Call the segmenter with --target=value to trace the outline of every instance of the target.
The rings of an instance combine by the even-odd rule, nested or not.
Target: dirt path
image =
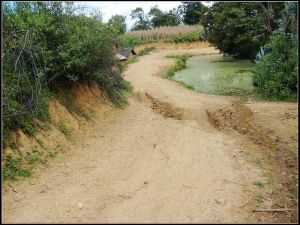
[[[166,66],[172,64],[174,60],[163,57],[169,54],[195,53],[200,54],[216,53],[211,47],[194,50],[156,50],[149,55],[142,57],[139,62],[130,65],[126,73],[126,79],[132,82],[135,89],[130,106],[123,110],[115,110],[91,129],[89,135],[82,141],[77,140],[67,153],[52,160],[48,168],[42,169],[34,176],[16,185],[13,190],[4,193],[3,222],[40,222],[73,223],[84,222],[89,223],[122,222],[133,223],[158,222],[162,223],[179,222],[255,222],[255,217],[241,206],[249,198],[249,193],[244,190],[253,188],[252,182],[262,177],[261,172],[245,161],[240,153],[243,149],[237,142],[215,128],[208,122],[206,110],[213,110],[228,104],[233,98],[201,94],[187,89],[174,82],[160,78],[157,74]]]

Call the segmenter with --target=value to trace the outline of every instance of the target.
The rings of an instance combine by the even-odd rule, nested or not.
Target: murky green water
[[[187,68],[183,70],[176,72],[174,79],[192,85],[196,91],[210,94],[223,95],[249,95],[254,91],[254,87],[252,83],[252,77],[253,75],[250,71],[254,64],[248,60],[234,60],[230,62],[222,61],[223,59],[222,55],[201,55],[192,57],[187,60]]]

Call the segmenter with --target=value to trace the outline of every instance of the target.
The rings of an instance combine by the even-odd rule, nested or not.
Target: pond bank
[[[179,82],[183,82],[186,84],[193,86],[196,91],[208,94],[221,95],[235,95],[242,96],[249,95],[253,94],[254,90],[251,69],[253,65],[252,61],[246,60],[226,60],[223,56],[218,54],[212,55],[197,55],[192,57],[187,60],[186,69],[176,72],[173,79]]]

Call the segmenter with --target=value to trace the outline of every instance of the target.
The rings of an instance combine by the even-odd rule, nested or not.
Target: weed
[[[21,163],[21,158],[16,158],[14,157],[10,154],[8,154],[4,159],[4,163],[2,173],[3,171],[3,176],[4,180],[16,180],[16,178],[17,176],[26,177],[30,175],[31,174],[30,170],[26,168],[22,168]]]
[[[42,147],[44,147],[44,143],[41,139],[37,138],[36,140],[38,144]]]
[[[137,54],[140,56],[146,55],[150,53],[151,51],[155,49],[155,47],[147,47],[143,49]]]
[[[61,121],[60,121],[59,125],[59,129],[65,136],[69,136],[70,132],[69,128]]]
[[[264,187],[264,183],[263,183],[260,181],[257,181],[253,182],[253,185],[255,185],[260,188],[263,188]]]
[[[182,81],[176,81],[186,88],[191,89],[189,90],[194,90],[194,87],[193,86]]]
[[[241,69],[239,70],[238,70],[234,73],[244,73],[251,72],[251,70],[249,69]]]
[[[131,64],[139,61],[138,57],[134,56],[132,57],[131,57],[127,60],[127,64]]]
[[[262,203],[264,202],[264,198],[262,194],[260,192],[256,197],[257,202],[261,204]]]
[[[17,143],[13,140],[12,139],[10,135],[10,134],[5,133],[3,136],[3,143],[4,147],[8,147],[12,149],[17,149]]]
[[[57,154],[57,152],[53,149],[49,149],[48,152],[47,156],[52,157],[50,158],[54,158]]]
[[[174,58],[178,59],[175,65],[168,68],[165,73],[164,77],[168,79],[171,79],[175,74],[175,72],[186,68],[186,62],[188,58],[192,57],[192,55],[188,54],[184,54],[186,55],[167,55],[166,58]]]
[[[26,117],[22,117],[20,121],[20,127],[24,133],[25,133],[29,135],[33,135],[36,130],[36,127],[32,120],[30,120],[30,119]]]
[[[34,153],[30,154],[30,155],[26,157],[26,160],[29,165],[33,165],[37,164],[37,163],[42,161],[41,156],[41,154],[39,153]]]

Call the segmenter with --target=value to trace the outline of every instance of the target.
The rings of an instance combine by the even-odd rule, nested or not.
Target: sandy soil
[[[174,63],[173,59],[163,57],[169,54],[193,53],[198,54],[213,54],[219,52],[209,47],[199,49],[187,50],[154,50],[151,54],[144,56],[136,63],[129,65],[125,77],[134,85],[134,92],[127,109],[116,109],[99,118],[94,126],[90,128],[83,138],[74,141],[69,150],[53,159],[47,168],[41,167],[33,176],[15,184],[13,188],[9,189],[3,193],[3,222],[8,223],[34,222],[79,223],[142,223],[225,222],[245,222],[270,221],[268,217],[258,218],[247,205],[251,192],[258,191],[252,182],[264,179],[262,171],[246,160],[243,154],[244,148],[239,137],[234,138],[225,132],[214,127],[208,119],[207,111],[212,112],[230,104],[235,98],[201,94],[187,89],[176,83],[158,76],[165,67]],[[290,104],[295,108],[296,104]]]

